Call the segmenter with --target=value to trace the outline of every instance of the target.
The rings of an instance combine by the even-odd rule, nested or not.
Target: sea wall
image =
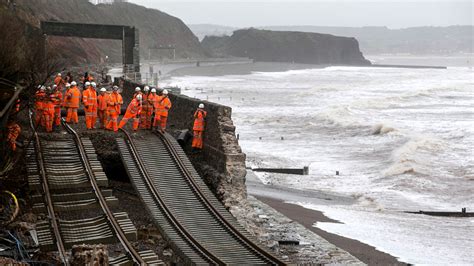
[[[211,189],[227,206],[234,205],[246,197],[245,174],[246,176],[245,161],[246,156],[242,151],[235,134],[235,127],[231,118],[232,112],[232,108],[219,104],[206,101],[202,101],[182,95],[170,93],[170,99],[172,103],[172,107],[169,114],[167,127],[170,133],[177,134],[179,130],[187,129],[191,132],[194,119],[193,115],[200,102],[204,103],[207,112],[206,125],[204,137],[204,146],[202,151],[198,153],[191,153],[190,141],[186,144],[185,149],[195,168],[204,179],[206,183]],[[129,99],[135,87],[139,86],[143,88],[143,86],[127,80],[123,82],[124,98]]]

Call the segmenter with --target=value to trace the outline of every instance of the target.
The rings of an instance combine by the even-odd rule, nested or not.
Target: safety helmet
[[[135,90],[135,92],[140,92],[141,90],[141,88],[140,87],[136,87]]]
[[[95,82],[91,82],[91,86],[95,88],[96,87],[96,83]]]
[[[140,94],[136,96],[137,101],[138,100],[142,100],[142,95]]]
[[[156,89],[154,87],[152,90],[151,88],[151,93],[156,93]]]
[[[48,91],[51,91],[52,88],[49,86],[47,88]]]
[[[168,94],[168,90],[164,89],[162,93],[164,94],[162,95],[167,95]]]
[[[100,89],[100,92],[106,92],[106,89],[104,87]]]
[[[43,85],[39,85],[38,84],[37,89],[40,89],[42,86]]]
[[[90,86],[91,84],[91,83],[87,81],[85,84],[85,86]]]
[[[58,88],[57,87],[57,85],[55,84],[51,87],[54,89]]]
[[[204,104],[202,103],[200,103],[198,107],[202,109],[204,108]]]
[[[113,91],[116,91],[120,88],[119,87],[115,85],[112,87]]]
[[[46,87],[45,86],[41,86],[40,89],[42,91],[46,90]]]
[[[71,86],[76,86],[78,84],[74,81],[72,81],[71,84]]]
[[[150,90],[149,86],[145,86],[144,89],[145,92],[148,92]]]
[[[65,87],[66,86],[68,88],[72,85],[70,83],[66,83]]]
[[[62,76],[61,73],[58,73],[57,76],[61,77]]]

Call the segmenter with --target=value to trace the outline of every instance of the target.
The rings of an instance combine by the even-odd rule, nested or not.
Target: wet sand
[[[352,239],[329,233],[313,226],[314,223],[319,222],[329,222],[340,223],[327,217],[322,212],[305,208],[298,205],[287,203],[279,199],[265,197],[253,196],[280,212],[289,218],[301,224],[308,229],[314,232],[336,246],[345,250],[365,263],[372,265],[407,265],[404,263],[400,262],[394,257],[386,253],[376,250],[374,247]]]

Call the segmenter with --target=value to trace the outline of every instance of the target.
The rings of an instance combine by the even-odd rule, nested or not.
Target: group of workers
[[[61,109],[66,108],[66,122],[77,124],[79,121],[77,112],[82,101],[85,117],[86,129],[94,129],[98,118],[101,128],[117,132],[119,128],[124,127],[129,120],[133,121],[132,126],[133,130],[159,128],[160,132],[165,132],[168,117],[168,113],[172,106],[172,104],[168,96],[168,92],[165,88],[159,94],[155,88],[150,89],[147,85],[142,91],[140,87],[136,87],[134,95],[125,112],[120,123],[118,121],[122,106],[124,103],[118,86],[113,86],[109,92],[106,88],[102,88],[97,92],[97,84],[93,81],[93,77],[89,75],[85,75],[83,79],[84,88],[82,94],[75,81],[68,82],[58,73],[54,80],[52,87],[39,86],[35,96],[35,119],[36,125],[44,126],[47,132],[53,132],[53,126],[59,126],[61,117]],[[193,131],[194,135],[192,146],[195,149],[202,149],[203,145],[203,135],[207,113],[204,109],[204,105],[200,103],[194,115]]]

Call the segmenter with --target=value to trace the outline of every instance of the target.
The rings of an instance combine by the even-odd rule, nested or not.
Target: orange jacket
[[[56,78],[54,80],[54,84],[58,86],[58,87],[62,86],[63,82],[64,82],[62,78],[60,76],[56,76]]]
[[[74,86],[69,89],[66,94],[66,98],[65,103],[66,101],[66,107],[75,108],[79,108],[80,98],[81,98],[81,94],[77,86]]]
[[[97,93],[93,87],[89,86],[83,93],[83,102],[85,107],[93,107],[97,108]]]
[[[54,103],[56,108],[60,107],[62,102],[62,93],[58,90],[56,90],[56,91],[52,93],[50,97],[52,98],[53,102]]]
[[[130,118],[134,118],[141,113],[142,108],[142,104],[135,98],[134,97],[128,106],[125,114],[124,117],[129,119]]]
[[[42,110],[43,108],[44,103],[44,99],[46,95],[46,93],[42,91],[38,90],[35,95],[35,108],[38,110]]]
[[[43,107],[43,113],[46,115],[54,115],[55,103],[54,104],[55,98],[56,97],[52,94],[50,94],[48,99],[44,102]]]
[[[205,119],[207,115],[207,112],[202,109],[197,109],[194,115],[194,119],[193,130],[196,131],[204,131],[205,123]]]
[[[172,105],[171,102],[168,97],[162,96],[157,96],[160,98],[156,99],[155,106],[156,113],[161,115],[162,116],[166,117],[168,116],[168,112]]]
[[[114,93],[109,94],[106,100],[107,102],[107,111],[114,113],[113,112],[120,114],[120,110],[122,103],[123,105],[123,100],[122,96],[118,93],[112,92]]]
[[[20,134],[21,132],[21,128],[17,123],[7,124],[8,133],[7,137],[7,141],[12,144],[13,150],[17,149],[15,144],[16,140]]]
[[[106,102],[108,95],[106,94],[100,94],[97,96],[98,102],[98,110],[105,111],[107,108],[107,102]]]

